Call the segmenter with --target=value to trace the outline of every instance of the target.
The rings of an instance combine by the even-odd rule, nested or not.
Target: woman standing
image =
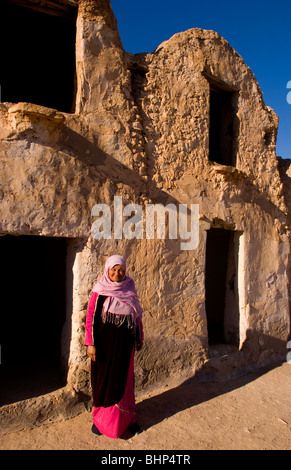
[[[108,258],[106,262],[103,276],[95,285],[89,302],[86,321],[85,343],[88,347],[87,351],[91,361],[91,381],[93,401],[93,420],[92,433],[97,434],[102,434],[115,439],[120,437],[128,429],[133,433],[140,431],[137,422],[134,392],[134,350],[140,350],[143,342],[142,311],[136,291],[134,281],[126,275],[126,260],[121,256],[115,255]]]

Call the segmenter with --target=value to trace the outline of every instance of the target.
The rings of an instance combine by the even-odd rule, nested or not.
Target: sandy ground
[[[179,450],[291,450],[291,410],[290,406],[291,390],[291,364],[285,363],[275,367],[258,371],[228,382],[195,383],[185,384],[158,394],[149,395],[139,398],[137,405],[139,422],[143,429],[141,434],[134,436],[129,435],[115,441],[104,436],[96,436],[91,433],[91,412],[85,412],[70,420],[6,435],[1,438],[0,450],[99,450],[103,451],[162,450],[174,451]]]

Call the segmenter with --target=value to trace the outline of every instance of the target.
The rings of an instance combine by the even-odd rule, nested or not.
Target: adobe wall
[[[238,287],[240,318],[239,347],[231,356],[231,364],[225,373],[229,376],[258,365],[285,351],[289,325],[288,276],[289,243],[287,229],[287,212],[275,151],[278,117],[264,103],[261,91],[252,73],[243,60],[218,33],[196,29],[180,33],[162,44],[151,54],[130,55],[124,51],[111,7],[106,0],[80,0],[77,24],[76,57],[77,79],[76,111],[73,115],[26,103],[0,103],[1,195],[0,233],[63,237],[73,238],[68,255],[71,295],[64,332],[63,361],[68,364],[67,388],[49,396],[45,407],[42,396],[33,402],[7,405],[0,412],[9,429],[38,424],[37,407],[43,407],[42,422],[64,418],[85,408],[80,397],[89,395],[89,363],[84,345],[84,324],[91,287],[102,273],[105,259],[116,251],[127,258],[129,274],[134,277],[144,311],[145,346],[136,359],[136,392],[175,385],[204,371],[212,377],[221,372],[220,366],[209,355],[205,297],[205,263],[207,231],[212,227],[231,229],[239,234]],[[137,203],[145,210],[146,204],[199,204],[199,246],[194,250],[181,250],[180,240],[113,240],[95,240],[91,235],[91,210],[95,204],[106,203],[113,209],[114,196],[122,196],[124,204]],[[236,150],[237,160],[236,168],[209,162],[209,77],[237,92]],[[11,409],[14,416],[26,416],[22,423],[11,419]]]

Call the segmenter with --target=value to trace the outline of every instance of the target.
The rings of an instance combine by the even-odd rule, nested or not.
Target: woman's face
[[[109,276],[110,280],[114,282],[121,282],[125,275],[125,271],[123,267],[120,265],[115,265],[114,267],[109,270]]]

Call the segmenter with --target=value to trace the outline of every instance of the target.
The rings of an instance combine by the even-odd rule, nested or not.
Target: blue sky
[[[162,42],[168,39],[176,33],[195,27],[214,30],[227,40],[230,44],[243,58],[254,74],[262,90],[265,103],[272,108],[279,116],[279,129],[277,143],[277,155],[286,158],[291,158],[291,105],[286,101],[287,94],[291,89],[287,89],[287,84],[291,79],[291,0],[286,1],[268,2],[260,0],[229,1],[199,0],[149,0],[145,1],[129,0],[111,0],[112,7],[118,22],[119,31],[125,50],[132,53],[145,52],[151,52]]]

